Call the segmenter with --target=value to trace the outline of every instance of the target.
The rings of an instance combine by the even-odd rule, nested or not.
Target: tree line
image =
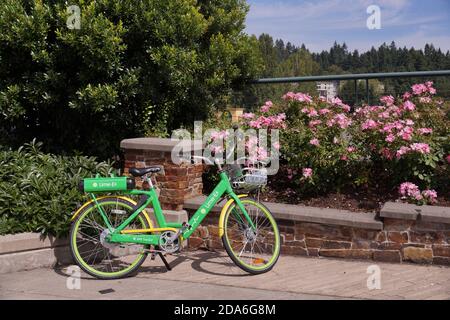
[[[274,40],[269,34],[261,34],[258,38],[259,47],[264,63],[264,69],[261,77],[279,77],[325,75],[333,75],[363,73],[398,72],[440,70],[450,70],[450,51],[445,52],[431,44],[427,44],[421,49],[398,47],[393,40],[389,45],[384,43],[377,48],[373,47],[366,52],[350,51],[345,43],[339,45],[336,41],[330,49],[319,52],[312,52],[303,44],[297,46],[289,42],[285,43],[281,38]],[[435,78],[407,78],[371,80],[369,84],[371,102],[384,94],[398,95],[407,90],[411,84],[428,80],[434,81],[440,96],[450,97],[450,77],[437,77]],[[290,90],[308,91],[316,94],[315,82],[297,84],[256,85],[244,92],[249,95],[242,99],[242,103],[249,106],[253,103],[260,103],[262,100],[281,96],[283,92]],[[354,104],[356,100],[353,81],[341,82],[340,95],[347,103]],[[365,102],[366,97],[365,90],[365,83],[361,80],[358,84],[358,102]]]

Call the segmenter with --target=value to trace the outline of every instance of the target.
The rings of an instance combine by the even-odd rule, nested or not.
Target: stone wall
[[[171,156],[171,152],[176,142],[169,139],[149,138],[137,138],[135,139],[126,139],[121,142],[121,147],[124,151],[125,163],[124,172],[127,176],[129,168],[135,167],[139,168],[156,165],[161,166],[163,170],[155,176],[160,193],[160,201],[163,209],[180,210],[183,208],[184,201],[188,199],[202,194],[202,190],[203,186],[202,182],[203,164],[187,164],[177,165],[172,162]],[[140,188],[141,184],[139,177],[135,180]]]
[[[281,249],[282,254],[318,257],[326,257],[356,259],[362,259],[386,262],[409,262],[446,265],[450,265],[450,223],[424,221],[419,214],[414,220],[404,218],[400,219],[385,217],[372,216],[374,223],[369,222],[370,216],[363,213],[353,213],[348,211],[266,203],[277,219],[281,235],[282,244]],[[191,237],[189,245],[192,249],[201,248],[213,250],[222,248],[222,243],[218,236],[218,225],[220,206],[219,204]],[[187,203],[188,211],[192,214],[195,208],[204,198],[193,199]],[[389,203],[384,208],[394,207],[401,208],[405,204]],[[311,214],[316,211],[315,221],[311,221]],[[291,213],[296,210],[298,214],[294,219]],[[287,215],[291,215],[289,219],[279,218]],[[391,215],[382,211],[381,216]]]

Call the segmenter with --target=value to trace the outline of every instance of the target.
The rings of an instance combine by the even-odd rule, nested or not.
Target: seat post
[[[147,182],[151,190],[152,189],[153,189],[154,186],[152,181],[151,178],[150,174],[146,174],[143,176],[143,180]]]

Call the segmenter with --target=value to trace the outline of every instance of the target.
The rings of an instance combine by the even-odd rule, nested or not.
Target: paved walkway
[[[320,258],[282,256],[274,269],[268,273],[256,276],[249,276],[232,264],[229,258],[222,253],[203,252],[185,252],[182,256],[168,258],[173,267],[173,271],[167,271],[158,257],[154,262],[148,259],[135,277],[126,279],[105,281],[96,280],[82,273],[80,289],[67,290],[67,269],[40,269],[0,275],[0,299],[7,299],[339,299],[346,298],[369,299],[450,299],[450,267],[379,263],[381,289],[368,290],[367,279],[371,276],[367,271],[369,266],[376,265],[371,261],[354,261]]]

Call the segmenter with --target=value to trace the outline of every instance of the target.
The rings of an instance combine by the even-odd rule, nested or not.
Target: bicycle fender
[[[219,237],[222,237],[224,233],[224,224],[225,214],[228,209],[230,206],[234,201],[234,199],[232,198],[228,200],[222,209],[221,212],[219,220]],[[242,195],[237,195],[238,198],[248,197],[248,194],[240,194]]]
[[[92,200],[86,202],[79,208],[78,208],[72,216],[70,221],[74,221],[76,218],[82,211],[84,209],[94,202],[93,198]],[[148,224],[149,224],[150,228],[153,228],[153,224],[150,219],[146,211],[144,210],[142,211],[146,219]],[[132,199],[124,196],[115,196],[118,198],[128,201],[134,205],[138,204]],[[95,199],[100,200],[106,198],[111,198],[111,196],[102,196]]]

